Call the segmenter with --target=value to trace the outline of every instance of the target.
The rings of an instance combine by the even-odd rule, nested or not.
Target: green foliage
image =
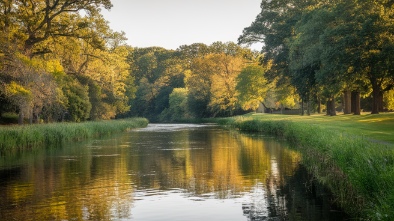
[[[84,121],[88,119],[90,115],[90,111],[92,107],[89,98],[89,94],[88,90],[89,90],[87,86],[83,86],[78,80],[68,77],[66,83],[63,88],[63,92],[68,102],[66,106],[71,121],[77,122]]]
[[[90,106],[89,105],[91,106],[91,108],[88,119],[92,120],[96,120],[101,119],[104,114],[105,116],[105,111],[106,111],[103,106],[103,103],[101,95],[102,95],[102,89],[96,82],[91,79],[87,77],[84,77],[78,76],[79,82],[80,82],[88,88],[88,95],[89,103],[91,103],[86,105]],[[86,94],[85,97],[86,99]]]
[[[254,61],[257,56],[248,49],[239,46],[231,42],[226,43],[216,42],[211,45],[198,44],[186,45],[181,46],[175,51],[156,47],[146,48],[134,48],[129,57],[129,61],[135,81],[138,86],[135,98],[130,102],[131,108],[128,116],[141,116],[149,118],[152,121],[163,120],[170,121],[174,120],[171,111],[170,98],[174,88],[186,88],[188,92],[187,95],[187,110],[185,115],[196,117],[196,118],[214,116],[230,116],[240,109],[237,103],[236,90],[235,88],[236,84],[235,80],[246,62]]]
[[[163,48],[155,47],[149,48],[135,48],[128,58],[136,84],[138,85],[135,95],[130,103],[131,108],[128,114],[130,116],[141,116],[149,118],[152,121],[157,121],[160,114],[163,110],[169,107],[169,96],[173,88],[184,86],[184,71],[185,67],[183,62],[178,56],[179,54],[172,50],[167,50]]]
[[[362,94],[369,94],[372,90],[372,113],[379,113],[382,105],[382,93],[392,88],[394,84],[393,65],[393,53],[388,53],[394,48],[393,15],[394,11],[391,4],[387,4],[386,1],[301,1],[283,0],[277,1],[263,0],[261,4],[261,11],[252,24],[246,28],[239,39],[239,43],[248,44],[256,42],[263,42],[264,62],[272,61],[272,68],[266,72],[266,78],[272,82],[276,82],[278,87],[291,85],[296,88],[298,94],[305,102],[322,96],[327,99],[332,100],[343,91],[356,91]]]
[[[18,115],[14,113],[3,113],[2,115],[1,113],[0,119],[0,123],[3,124],[17,124],[18,122]]]
[[[169,108],[166,109],[161,113],[160,120],[164,122],[175,122],[183,120],[188,118],[187,113],[187,100],[188,90],[185,88],[174,88],[172,92],[169,97]]]
[[[268,81],[264,77],[265,73],[265,69],[263,67],[256,65],[251,65],[244,68],[238,76],[237,79],[237,83],[236,88],[238,92],[238,98],[241,105],[244,110],[256,110],[261,102],[263,102],[267,92],[269,89]]]

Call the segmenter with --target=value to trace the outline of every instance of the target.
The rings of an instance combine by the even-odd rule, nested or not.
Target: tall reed
[[[323,125],[313,124],[297,121],[293,121],[285,119],[279,120],[273,120],[262,118],[236,117],[223,119],[217,122],[224,125],[241,130],[261,132],[272,134],[286,139],[292,143],[293,147],[299,149],[303,156],[303,162],[312,173],[323,183],[328,186],[336,197],[338,203],[349,213],[367,220],[392,220],[394,217],[394,152],[393,145],[383,142],[373,141],[359,134],[347,134],[342,131],[331,130]]]
[[[0,151],[24,149],[42,148],[44,147],[60,145],[64,142],[71,141],[76,141],[84,139],[102,136],[120,132],[135,128],[146,127],[148,123],[148,120],[141,118],[133,118],[129,119],[113,120],[103,121],[99,121],[79,123],[58,123],[21,126],[0,126]]]

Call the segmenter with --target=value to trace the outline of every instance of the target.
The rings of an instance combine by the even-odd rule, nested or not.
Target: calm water
[[[108,138],[81,142],[54,150],[46,150],[0,157],[0,220],[138,220],[142,221],[165,220],[173,221],[232,220],[345,220],[344,214],[333,207],[323,187],[315,185],[312,179],[299,164],[301,155],[272,138],[259,135],[248,135],[223,130],[211,125],[167,125],[153,124],[145,128]]]

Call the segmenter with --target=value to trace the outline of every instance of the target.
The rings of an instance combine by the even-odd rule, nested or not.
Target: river
[[[343,220],[349,218],[334,206],[330,195],[323,186],[317,185],[312,176],[300,165],[301,155],[290,148],[286,142],[260,134],[247,134],[224,130],[214,125],[172,124],[151,124],[146,128],[139,129],[109,137],[68,144],[55,149],[44,149],[11,154],[3,154],[0,159],[0,220],[101,220],[176,221],[224,220],[228,221],[275,220]]]

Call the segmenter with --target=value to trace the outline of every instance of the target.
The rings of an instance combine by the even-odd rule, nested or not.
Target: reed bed
[[[19,126],[0,126],[0,151],[15,150],[19,150],[39,148],[57,146],[69,141],[77,141],[89,138],[98,137],[129,130],[135,128],[147,127],[148,120],[141,118],[133,118],[129,119],[113,120],[103,121],[99,121],[79,123],[60,123]]]
[[[303,163],[316,177],[322,183],[328,186],[336,197],[337,203],[348,213],[365,220],[392,220],[394,216],[394,149],[392,143],[376,139],[372,135],[371,137],[359,134],[357,128],[368,127],[368,122],[358,124],[351,130],[340,130],[342,124],[337,122],[338,118],[329,118],[323,122],[313,121],[308,116],[303,120],[285,117],[274,117],[267,115],[245,116],[216,120],[219,124],[245,131],[252,131],[272,134],[290,141],[293,147],[299,150],[303,156]],[[380,132],[390,134],[394,127],[388,127]],[[352,121],[344,121],[343,125],[351,125]],[[387,115],[390,122],[394,115]],[[383,116],[375,116],[379,119]],[[358,118],[352,118],[353,121]],[[393,139],[388,137],[387,140]]]

